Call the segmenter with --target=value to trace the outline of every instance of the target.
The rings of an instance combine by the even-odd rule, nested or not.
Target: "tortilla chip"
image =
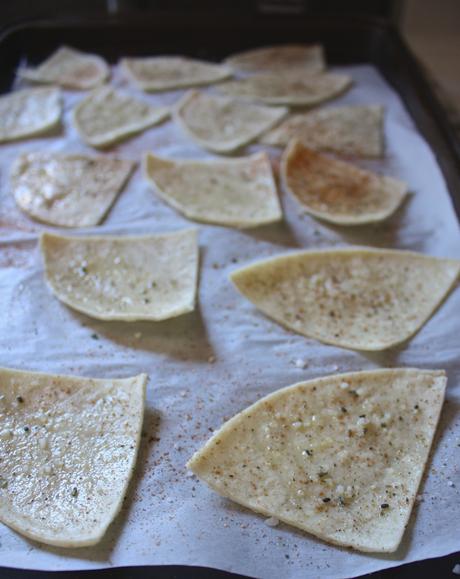
[[[407,194],[407,187],[405,183],[396,179],[361,169],[351,164],[329,158],[306,147],[298,141],[293,141],[282,156],[281,173],[285,188],[299,201],[308,213],[325,221],[341,225],[360,225],[383,221],[395,212]]]
[[[0,452],[2,459],[0,482],[0,520],[28,538],[59,547],[84,547],[99,542],[120,509],[131,477],[134,470],[142,426],[147,375],[143,374],[127,379],[95,379],[20,371],[3,368],[0,372],[0,387],[2,410],[0,422]]]
[[[131,161],[105,157],[96,158],[82,155],[59,155],[48,153],[29,153],[21,156],[13,166],[11,178],[12,190],[19,207],[32,218],[48,224],[64,227],[86,227],[96,225],[102,221],[129,177],[134,167]]]
[[[61,96],[58,88],[35,88],[20,90],[0,97],[0,142],[5,142],[45,135],[60,125],[62,110]]]
[[[264,313],[284,326],[304,335],[325,343],[356,350],[383,350],[397,345],[409,339],[426,323],[454,285],[460,273],[460,261],[432,257],[406,251],[356,248],[296,252],[264,260],[235,271],[230,277],[241,293],[256,305]]]
[[[259,101],[269,105],[310,106],[335,98],[350,88],[352,81],[348,75],[330,73],[308,74],[297,73],[273,74],[257,75],[225,82],[217,87],[220,92],[232,97],[254,101]]]
[[[288,109],[283,107],[268,107],[260,105],[246,103],[226,97],[207,94],[196,91],[189,91],[178,105],[175,114],[175,118],[179,125],[201,146],[211,151],[219,153],[228,153],[232,152],[256,139],[260,134],[272,127],[287,114]]]
[[[129,321],[142,320],[158,321],[171,318],[194,310],[198,275],[198,248],[196,231],[191,229],[167,234],[124,237],[107,236],[101,237],[65,237],[46,233],[41,236],[41,247],[45,264],[45,273],[49,286],[58,299],[72,308],[96,319]]]
[[[148,154],[145,159],[145,175],[154,187],[158,195],[168,203],[187,217],[201,222],[240,228],[253,227],[282,220],[282,213],[269,159],[265,153],[259,153],[248,157],[221,161],[217,160],[204,161],[168,160]]]
[[[136,99],[129,95],[109,87],[102,87],[93,91],[76,106],[73,113],[74,125],[84,142],[94,147],[105,147],[124,140],[161,122],[169,115],[169,110],[165,107],[150,106],[147,102]]]
[[[18,76],[27,80],[40,83],[47,83],[56,84],[68,89],[85,90],[91,89],[103,83],[108,77],[110,72],[107,63],[99,56],[78,51],[69,47],[63,46],[57,50],[44,62],[39,66],[35,68],[27,68],[18,70]]]
[[[266,396],[224,424],[192,458],[187,466],[216,492],[246,507],[304,530],[330,543],[370,552],[392,552],[397,549],[409,519],[441,411],[447,381],[444,372],[412,369],[390,369],[331,376],[293,385]]]
[[[121,65],[127,77],[141,89],[148,92],[165,91],[193,86],[213,84],[232,76],[232,71],[227,67],[185,57],[167,56],[160,57],[126,58],[121,61]]]
[[[345,155],[364,157],[381,157],[383,153],[383,108],[379,106],[345,106],[339,107],[315,110],[302,114],[293,115],[285,120],[278,126],[261,137],[260,142],[267,145],[278,146],[285,146],[293,139],[297,139],[310,148],[320,151],[332,152]]]
[[[259,48],[238,53],[231,56],[224,61],[228,66],[237,71],[248,72],[264,72],[283,73],[287,70],[298,69],[303,72],[314,73],[322,72],[325,68],[325,63],[322,45],[304,45],[288,44],[282,45]]]

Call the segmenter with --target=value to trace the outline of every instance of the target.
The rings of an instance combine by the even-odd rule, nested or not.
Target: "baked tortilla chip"
[[[47,83],[59,85],[67,89],[86,90],[94,88],[104,82],[109,77],[109,68],[106,62],[99,56],[78,51],[69,47],[63,46],[57,50],[44,62],[39,66],[35,68],[27,68],[18,70],[18,76],[27,80],[40,83]]]
[[[101,237],[65,237],[46,233],[41,236],[41,245],[45,266],[45,274],[49,285],[58,299],[72,308],[96,319],[129,321],[142,320],[160,321],[192,311],[195,306],[198,272],[198,248],[196,231],[191,229],[166,234],[124,237],[107,236]]]
[[[333,159],[309,149],[298,141],[293,141],[283,155],[281,166],[282,179],[285,187],[302,205],[308,213],[325,221],[341,225],[360,225],[383,221],[393,214],[400,205],[407,194],[407,185],[402,181],[361,169],[351,164]]]
[[[235,71],[248,72],[264,72],[283,73],[287,70],[298,69],[303,72],[314,73],[322,72],[325,68],[325,63],[322,45],[304,45],[289,44],[259,48],[238,53],[231,56],[223,62]]]
[[[60,125],[62,110],[61,96],[58,88],[35,88],[33,89],[23,89],[0,97],[0,143],[5,142],[45,135]]]
[[[411,369],[388,369],[331,376],[293,385],[266,396],[224,424],[186,465],[215,491],[252,510],[277,519],[306,531],[330,543],[369,552],[392,552],[397,549],[407,525],[425,466],[443,403],[446,381],[445,372]]]
[[[126,58],[121,61],[121,66],[127,77],[141,89],[148,92],[166,91],[194,86],[212,84],[226,79],[232,75],[232,71],[227,67],[185,57],[171,56],[163,56],[159,57]]]
[[[34,219],[49,224],[64,227],[86,227],[96,225],[102,221],[129,177],[134,167],[131,161],[105,157],[96,158],[82,155],[60,155],[49,153],[29,153],[21,156],[13,166],[11,177],[12,190],[17,204],[27,214]]]
[[[455,284],[460,272],[460,261],[432,257],[412,252],[397,250],[383,250],[357,247],[353,248],[297,252],[264,260],[235,271],[231,277],[238,290],[268,316],[295,332],[325,343],[356,350],[385,350],[408,340],[425,324]]]
[[[253,227],[278,221],[283,217],[269,159],[265,153],[259,153],[249,157],[227,160],[168,160],[148,153],[145,159],[145,175],[154,187],[158,195],[173,207],[191,219],[208,223],[240,228]]]
[[[118,91],[110,87],[101,87],[93,91],[76,106],[73,112],[74,125],[84,142],[94,147],[105,147],[126,139],[137,133],[141,132],[163,121],[169,114],[169,110],[165,107],[153,106],[144,101],[136,99],[128,94]]]
[[[59,547],[82,547],[97,544],[120,509],[135,465],[142,427],[147,376],[143,374],[127,379],[95,379],[20,371],[3,368],[0,372],[0,387],[2,410],[0,421],[0,452],[2,459],[0,482],[0,520],[28,538]]]
[[[175,118],[179,125],[201,146],[211,151],[219,153],[228,153],[232,152],[256,139],[259,135],[275,125],[287,114],[288,109],[284,107],[270,107],[242,102],[231,98],[207,94],[196,91],[189,91],[179,103],[175,112]]]
[[[263,74],[225,82],[217,87],[219,91],[229,96],[250,101],[258,101],[270,105],[307,106],[313,106],[336,97],[343,93],[350,88],[352,81],[350,77],[346,75],[332,73],[302,74],[297,71],[296,73],[274,74]]]
[[[293,139],[297,139],[310,148],[320,151],[332,152],[344,155],[364,157],[381,157],[383,153],[383,108],[379,106],[345,106],[315,110],[302,114],[291,115],[278,126],[261,137],[260,142],[267,145],[278,146],[285,146]]]

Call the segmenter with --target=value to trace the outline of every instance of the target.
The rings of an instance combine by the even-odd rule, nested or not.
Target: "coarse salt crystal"
[[[265,524],[270,527],[275,527],[279,524],[279,520],[278,519],[274,517],[270,517],[264,521]]]
[[[134,334],[134,338],[136,339],[140,339],[142,337],[142,333],[141,332],[137,332]]]
[[[455,487],[455,485],[453,481],[449,480],[448,479],[447,483],[449,487]]]
[[[214,363],[216,359],[215,356],[211,356],[213,355],[209,356],[208,361],[208,363]]]
[[[305,360],[301,358],[297,358],[294,363],[295,367],[300,369],[304,369],[308,366],[308,362]]]
[[[117,265],[120,264],[121,260],[121,258],[117,256],[117,257],[114,258],[113,263]]]
[[[343,382],[340,384],[340,388],[344,390],[348,388],[349,388],[349,384],[347,382]]]
[[[460,564],[457,564],[453,567],[452,572],[452,573],[456,575],[460,575]]]

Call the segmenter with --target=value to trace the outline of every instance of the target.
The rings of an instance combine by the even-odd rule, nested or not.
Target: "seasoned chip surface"
[[[152,182],[158,195],[190,219],[204,222],[243,228],[256,226],[280,220],[282,215],[270,162],[266,154],[260,153],[249,157],[227,160],[196,161],[180,160],[168,160],[148,154],[145,160],[145,172],[148,180]]]
[[[109,68],[106,62],[99,56],[82,52],[66,46],[62,46],[57,50],[44,62],[39,67],[28,69],[19,69],[18,75],[27,80],[42,83],[49,83],[56,84],[69,89],[86,90],[94,88],[104,82],[109,77]]]
[[[195,91],[189,91],[178,105],[175,114],[175,118],[179,125],[202,147],[218,153],[230,153],[254,140],[263,132],[274,126],[278,122],[287,114],[288,109],[284,107],[271,107],[241,102],[228,97],[216,96]]]
[[[73,114],[74,125],[81,137],[86,143],[95,147],[105,147],[121,141],[162,121],[169,115],[169,110],[164,107],[157,107],[110,87],[101,87],[92,92],[75,107]]]
[[[121,65],[127,77],[142,89],[149,92],[173,90],[174,89],[215,83],[227,78],[232,75],[232,71],[227,67],[185,57],[169,56],[159,57],[129,58],[121,60]]]
[[[0,97],[0,142],[5,142],[28,138],[45,134],[59,126],[62,109],[60,93],[57,88],[36,88],[20,90]]]
[[[19,207],[34,219],[48,224],[65,227],[85,227],[95,225],[101,222],[123,187],[134,167],[132,162],[119,159],[104,157],[95,158],[82,155],[58,155],[50,153],[30,153],[21,156],[13,167],[11,177],[12,191]]]
[[[295,252],[261,261],[235,271],[231,277],[238,290],[267,315],[283,325],[299,333],[326,343],[357,350],[383,350],[404,342],[415,334],[429,319],[456,282],[460,272],[460,261],[436,258],[405,251],[358,248]]]
[[[260,140],[263,144],[277,146],[287,145],[292,139],[297,139],[310,148],[320,151],[328,151],[350,156],[371,157],[379,157],[383,155],[384,138],[383,133],[383,108],[379,106],[358,106],[354,105],[315,110],[306,113],[292,115],[285,120],[277,127],[262,136]]]
[[[0,372],[1,414],[0,419],[0,453],[2,460],[0,479],[0,520],[27,537],[51,545],[66,547],[81,547],[97,543],[119,511],[135,465],[143,418],[145,391],[147,376],[143,374],[127,379],[95,379],[24,372],[2,368]]]
[[[227,95],[251,101],[259,101],[271,105],[312,106],[336,97],[347,90],[351,86],[352,80],[348,75],[329,73],[310,74],[290,73],[286,72],[285,74],[262,74],[225,82],[217,87],[219,91]]]
[[[332,223],[343,225],[358,225],[383,221],[394,213],[400,205],[407,193],[407,187],[405,183],[396,179],[361,169],[349,163],[338,161],[316,152],[297,141],[293,141],[288,147],[283,156],[281,167],[282,178],[286,189],[294,196],[311,215]]]
[[[226,64],[235,70],[245,72],[278,72],[283,73],[287,70],[297,69],[301,72],[315,73],[322,72],[325,68],[324,56],[322,46],[318,45],[304,45],[289,44],[259,48],[242,52],[232,55],[225,60]]]
[[[391,552],[397,549],[408,521],[425,466],[443,403],[446,381],[445,372],[410,369],[390,369],[330,376],[290,386],[263,398],[225,423],[189,462],[188,467],[215,491],[253,510],[295,526],[331,543],[371,552]]]
[[[96,237],[65,237],[46,233],[41,236],[41,249],[44,257],[46,278],[52,290],[61,301],[73,308],[97,319],[130,321],[139,320],[162,320],[192,311],[195,306],[198,272],[198,248],[196,231],[189,229],[173,233],[143,236],[119,237],[112,236]]]

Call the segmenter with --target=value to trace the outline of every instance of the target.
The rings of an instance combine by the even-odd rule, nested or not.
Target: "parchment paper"
[[[408,181],[413,195],[398,213],[384,225],[349,229],[327,226],[305,215],[293,199],[282,196],[286,219],[282,224],[243,231],[200,224],[201,270],[197,311],[162,323],[103,323],[72,311],[52,296],[45,283],[36,235],[46,228],[27,219],[15,206],[6,179],[11,162],[19,153],[32,150],[87,151],[70,124],[70,110],[83,94],[65,92],[65,132],[55,137],[1,146],[1,201],[0,282],[2,305],[0,320],[0,364],[16,368],[97,377],[127,377],[143,371],[150,375],[144,430],[136,472],[123,509],[101,543],[93,548],[69,550],[47,547],[27,540],[0,524],[0,564],[7,566],[51,570],[89,569],[123,565],[174,564],[210,566],[262,578],[350,577],[411,561],[443,555],[460,549],[460,346],[460,291],[454,291],[436,314],[406,347],[381,354],[361,354],[321,344],[290,332],[264,317],[232,287],[227,274],[250,261],[296,249],[359,244],[415,250],[437,256],[460,257],[459,228],[443,178],[429,146],[419,135],[397,95],[371,66],[341,67],[355,79],[354,89],[328,106],[346,103],[383,104],[386,108],[385,130],[387,150],[385,161],[360,161],[361,166],[379,170]],[[330,546],[288,526],[267,527],[264,518],[221,498],[185,471],[184,463],[223,421],[264,395],[292,383],[337,372],[378,368],[389,366],[443,368],[448,372],[448,393],[428,475],[420,491],[423,498],[414,511],[401,548],[395,555],[365,555]],[[191,224],[158,199],[137,170],[103,226],[85,232],[128,234],[177,230]],[[165,156],[210,158],[171,122],[151,129],[112,150],[123,157],[137,160],[148,149]],[[182,92],[142,97],[154,103],[174,102]],[[299,358],[309,365],[303,369],[295,365]],[[275,165],[280,151],[270,149]],[[254,145],[244,152],[259,150]]]

